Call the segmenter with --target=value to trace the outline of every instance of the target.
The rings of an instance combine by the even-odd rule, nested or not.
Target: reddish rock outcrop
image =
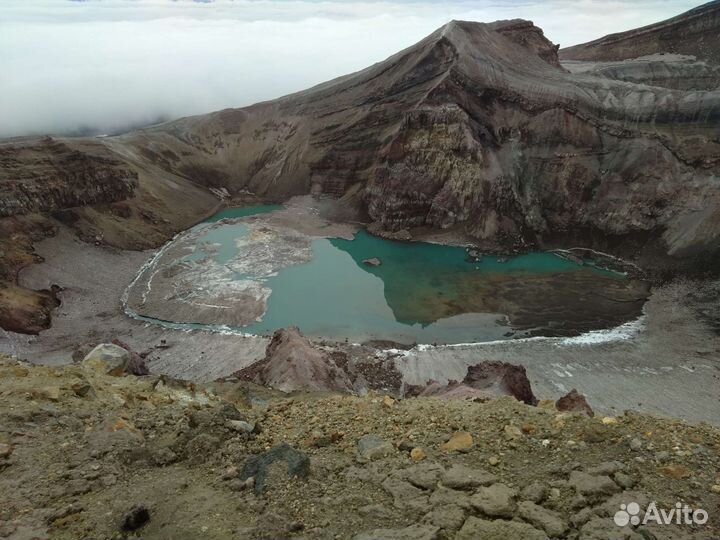
[[[446,399],[473,399],[486,400],[505,395],[512,396],[516,399],[530,405],[536,405],[538,400],[534,395],[524,367],[502,362],[482,362],[468,368],[467,375],[461,382],[449,381],[446,385],[430,380],[425,386],[417,385],[406,385],[405,397],[438,397]]]
[[[332,391],[348,393],[352,391],[352,384],[345,372],[338,367],[330,355],[312,345],[295,326],[290,328],[277,330],[267,347],[265,358],[255,364],[236,373],[236,377],[247,380],[285,392],[305,390],[312,391]]]
[[[557,410],[565,412],[578,412],[586,415],[589,417],[594,417],[594,411],[588,403],[584,395],[579,393],[574,387],[570,392],[556,401],[555,405]]]

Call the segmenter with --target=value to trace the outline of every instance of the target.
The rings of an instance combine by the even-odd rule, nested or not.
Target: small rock
[[[147,524],[150,520],[150,512],[145,506],[139,505],[140,506],[135,506],[124,516],[121,526],[121,530],[129,532],[137,530]]]
[[[113,474],[109,474],[102,476],[100,479],[101,484],[105,487],[109,487],[115,485],[117,482],[117,477]]]
[[[504,432],[506,437],[511,440],[514,440],[522,438],[523,434],[520,428],[516,426],[512,425],[506,425],[504,428]]]
[[[239,469],[235,466],[231,466],[229,467],[223,471],[221,478],[224,480],[229,480],[237,478],[239,475]]]
[[[548,540],[547,535],[543,532],[526,523],[502,520],[486,520],[472,516],[467,518],[463,526],[455,537],[455,540],[514,540],[518,539],[527,540]]]
[[[690,470],[686,467],[682,465],[674,464],[669,465],[658,468],[658,472],[662,475],[670,478],[677,479],[684,479],[690,477],[692,474]]]
[[[440,505],[433,508],[433,510],[424,517],[424,521],[428,522],[436,526],[445,531],[456,531],[461,528],[465,520],[465,511],[460,507],[453,504],[449,504],[447,505]]]
[[[390,408],[394,406],[396,402],[396,400],[387,395],[383,397],[382,404],[385,408]]]
[[[568,484],[575,488],[576,492],[591,499],[595,499],[600,498],[614,494],[620,490],[619,486],[608,476],[600,475],[592,475],[584,472],[576,471],[572,471],[569,479]]]
[[[71,388],[75,394],[79,397],[87,397],[91,392],[92,388],[91,384],[80,382],[72,384]]]
[[[9,458],[13,452],[14,448],[10,444],[0,443],[0,458],[5,459]]]
[[[377,267],[382,265],[382,261],[378,258],[377,257],[373,257],[373,258],[366,259],[362,261],[364,265],[368,266]]]
[[[613,477],[616,483],[623,488],[627,489],[632,488],[635,484],[635,480],[629,475],[622,472],[617,472]]]
[[[255,477],[250,477],[244,480],[235,477],[230,480],[228,484],[229,489],[236,492],[247,491],[253,490],[255,485]]]
[[[641,440],[637,438],[633,438],[629,443],[629,448],[634,451],[638,451],[642,450],[643,445]]]
[[[655,458],[659,463],[663,463],[669,460],[670,456],[670,453],[666,451],[660,451],[655,454]]]
[[[416,447],[411,450],[410,455],[412,461],[417,462],[423,461],[427,456],[423,449],[419,447]]]
[[[451,505],[459,507],[465,510],[470,510],[471,508],[470,496],[466,492],[447,488],[440,485],[432,494],[429,500],[430,504],[434,507]]]
[[[545,531],[551,537],[562,537],[567,529],[567,525],[560,515],[534,503],[529,501],[523,501],[518,506],[518,513],[524,520]]]
[[[256,427],[255,423],[251,423],[243,420],[228,420],[225,425],[230,429],[237,432],[244,433],[251,433],[255,432]]]
[[[357,441],[358,459],[360,461],[374,461],[392,455],[395,451],[393,445],[385,441],[381,438],[375,435],[370,434],[362,437]]]
[[[495,466],[499,465],[500,461],[500,459],[496,456],[490,456],[492,457],[488,458],[488,462],[491,466]]]
[[[481,487],[476,494],[471,497],[470,502],[472,506],[488,516],[495,517],[504,517],[511,518],[515,511],[516,505],[514,501],[516,494],[514,490],[503,484],[498,483],[488,487]]]
[[[60,398],[60,388],[53,386],[48,386],[32,391],[36,398],[52,401],[58,401]]]
[[[482,469],[474,469],[461,464],[454,464],[442,475],[440,480],[443,485],[449,488],[456,489],[472,489],[481,486],[488,486],[497,482],[496,476]]]
[[[710,489],[712,493],[720,494],[720,484],[714,484],[716,485],[712,485]]]
[[[447,442],[443,443],[440,447],[441,450],[445,452],[467,452],[473,445],[473,439],[470,433],[462,431],[460,431],[453,434]]]
[[[603,417],[602,420],[602,424],[607,425],[615,425],[619,423],[618,419],[614,417]]]
[[[534,503],[538,504],[547,498],[548,492],[548,488],[543,484],[539,482],[533,482],[521,490],[520,497],[524,500],[530,501]]]
[[[430,508],[429,500],[427,496],[427,492],[414,486],[410,483],[401,479],[392,477],[388,477],[382,482],[382,486],[393,498],[393,503],[396,508],[422,512],[427,512]]]
[[[579,528],[593,517],[594,513],[593,509],[589,507],[584,508],[577,513],[570,517],[570,522],[575,528]]]
[[[426,462],[420,464],[414,465],[400,472],[403,478],[415,486],[424,489],[431,489],[436,487],[440,477],[444,470],[440,464]]]

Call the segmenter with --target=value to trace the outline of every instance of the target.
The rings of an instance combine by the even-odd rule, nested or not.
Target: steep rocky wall
[[[98,145],[93,152],[84,152],[50,138],[46,138],[39,141],[22,141],[0,144],[0,217],[40,212],[50,212],[67,208],[102,203],[110,203],[131,197],[137,185],[137,174]]]

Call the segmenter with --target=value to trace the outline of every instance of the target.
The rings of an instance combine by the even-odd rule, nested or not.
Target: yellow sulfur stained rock
[[[414,447],[410,453],[411,460],[415,462],[419,462],[423,460],[427,457],[426,453],[420,447],[416,447],[415,449]]]
[[[461,452],[469,450],[473,445],[473,439],[471,434],[467,432],[461,431],[453,434],[448,441],[440,446],[440,449],[445,452]]]
[[[673,464],[665,466],[659,468],[658,471],[661,475],[671,478],[676,479],[684,479],[690,477],[692,474],[690,470],[686,467],[682,465]]]

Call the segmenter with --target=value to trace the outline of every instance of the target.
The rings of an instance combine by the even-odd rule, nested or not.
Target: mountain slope
[[[369,68],[273,101],[186,118],[121,136],[91,141],[66,141],[70,145],[103,145],[139,173],[137,193],[130,201],[136,214],[170,215],[168,225],[151,227],[170,231],[212,207],[210,192],[225,188],[233,195],[247,190],[264,198],[280,201],[306,192],[333,199],[370,223],[374,232],[409,236],[417,228],[448,229],[472,236],[482,248],[502,249],[582,245],[633,257],[650,270],[693,271],[716,269],[720,239],[720,91],[692,91],[635,84],[589,73],[570,73],[561,67],[556,48],[531,21],[513,20],[488,24],[460,21],[450,22],[418,43]],[[114,235],[115,245],[123,246],[123,237]]]
[[[643,248],[650,261],[678,266],[684,257],[717,252],[720,241],[720,191],[715,181],[720,163],[720,91],[693,92],[631,84],[587,74],[572,74],[561,68],[556,49],[531,22],[515,20],[489,24],[453,21],[415,45],[368,69],[274,101],[180,120],[107,141],[111,148],[130,148],[172,172],[233,190],[246,189],[277,200],[306,192],[352,200],[368,214],[376,231],[395,231],[422,226],[437,228],[461,227],[482,245],[498,248],[576,243],[630,253]]]
[[[670,53],[694,56],[711,64],[720,65],[720,0],[714,0],[670,19],[640,28],[621,33],[611,34],[593,41],[562,49],[560,53],[561,60],[609,61],[622,60],[660,53]]]

